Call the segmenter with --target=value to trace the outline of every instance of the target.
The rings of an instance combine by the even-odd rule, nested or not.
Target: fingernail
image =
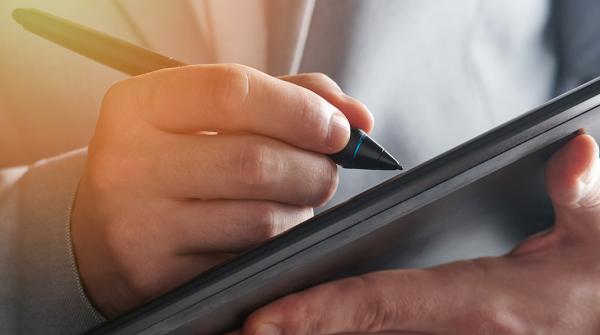
[[[277,326],[273,324],[268,323],[260,326],[258,328],[254,333],[253,335],[281,335],[282,333],[281,329]]]
[[[350,132],[350,126],[348,121],[344,115],[337,111],[332,114],[330,121],[328,133],[327,144],[329,148],[335,152],[340,151],[344,148],[349,140]]]

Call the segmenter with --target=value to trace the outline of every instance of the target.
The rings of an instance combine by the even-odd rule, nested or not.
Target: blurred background
[[[133,0],[79,1],[3,0],[0,6],[0,168],[25,165],[87,145],[93,133],[102,98],[108,87],[126,76],[31,34],[12,20],[11,13],[16,7],[31,7],[44,10],[192,64],[227,62],[242,63],[276,75],[298,72],[323,72],[338,82],[344,91],[365,103],[375,116],[374,136],[409,169],[449,149],[517,116],[563,92],[600,75],[600,0],[475,0],[447,1],[421,0],[246,0]],[[445,260],[504,252],[514,244],[514,239],[499,239],[496,230],[484,230],[474,233],[467,243],[448,254],[448,249],[443,251]],[[396,174],[390,173],[342,170],[339,192],[327,207],[334,205]]]

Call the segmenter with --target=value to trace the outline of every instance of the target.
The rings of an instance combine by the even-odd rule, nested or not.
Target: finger
[[[248,132],[272,137],[302,148],[325,153],[337,152],[344,148],[349,139],[350,129],[348,121],[340,111],[324,99],[309,90],[273,77],[245,66],[228,64],[219,65],[196,65],[162,70],[131,78],[112,87],[107,94],[103,103],[103,110],[122,109],[126,106],[145,121],[157,128],[167,132],[188,133],[219,130]]]
[[[289,335],[320,335],[344,333],[372,333],[388,331],[439,333],[454,333],[462,319],[482,303],[473,298],[474,287],[469,285],[475,277],[481,277],[479,270],[469,262],[448,268],[442,268],[435,270],[410,270],[379,272],[323,284],[278,300],[252,314],[246,321],[243,334],[262,335],[284,334]],[[473,319],[473,328],[478,325],[477,320]]]
[[[356,99],[343,93],[342,89],[330,78],[326,75],[321,73],[307,73],[280,77],[280,79],[290,82],[308,89],[314,92],[325,99],[340,110],[346,116],[352,127],[361,129],[367,132],[371,132],[374,124],[374,120],[372,115],[366,106]]]
[[[267,200],[302,206],[321,206],[333,195],[338,183],[338,177],[336,165],[325,156],[303,150],[276,140],[259,136],[238,134],[210,136],[182,135],[171,135],[156,146],[152,165],[157,167],[151,173],[162,194],[167,194],[179,198],[214,199],[244,199]]]
[[[171,211],[170,223],[165,225],[168,229],[163,229],[160,234],[165,238],[175,243],[175,248],[179,254],[204,253],[238,253],[254,247],[304,221],[313,216],[313,210],[308,207],[296,207],[274,202],[254,201],[236,201],[218,200],[216,201],[189,201],[180,204],[176,210]]]
[[[579,135],[567,143],[554,154],[548,163],[546,171],[546,182],[547,190],[554,206],[557,225],[569,230],[580,230],[584,232],[589,231],[589,225],[600,227],[600,175],[598,160],[598,146],[592,137],[588,135]]]

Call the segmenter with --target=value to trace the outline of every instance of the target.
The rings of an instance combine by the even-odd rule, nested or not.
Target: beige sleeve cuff
[[[0,333],[19,333],[70,334],[81,333],[105,320],[93,306],[83,291],[72,250],[70,234],[70,223],[71,209],[78,182],[85,163],[87,151],[83,149],[54,158],[38,162],[28,168],[12,169],[8,171],[0,171],[0,178],[3,182],[0,190]]]

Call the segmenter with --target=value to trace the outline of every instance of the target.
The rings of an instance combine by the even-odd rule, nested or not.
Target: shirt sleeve
[[[102,322],[103,318],[86,296],[80,281],[72,249],[70,234],[70,222],[71,210],[77,185],[85,162],[86,150],[82,149],[54,158],[38,162],[28,167],[0,170],[0,334],[73,334],[80,333]]]

